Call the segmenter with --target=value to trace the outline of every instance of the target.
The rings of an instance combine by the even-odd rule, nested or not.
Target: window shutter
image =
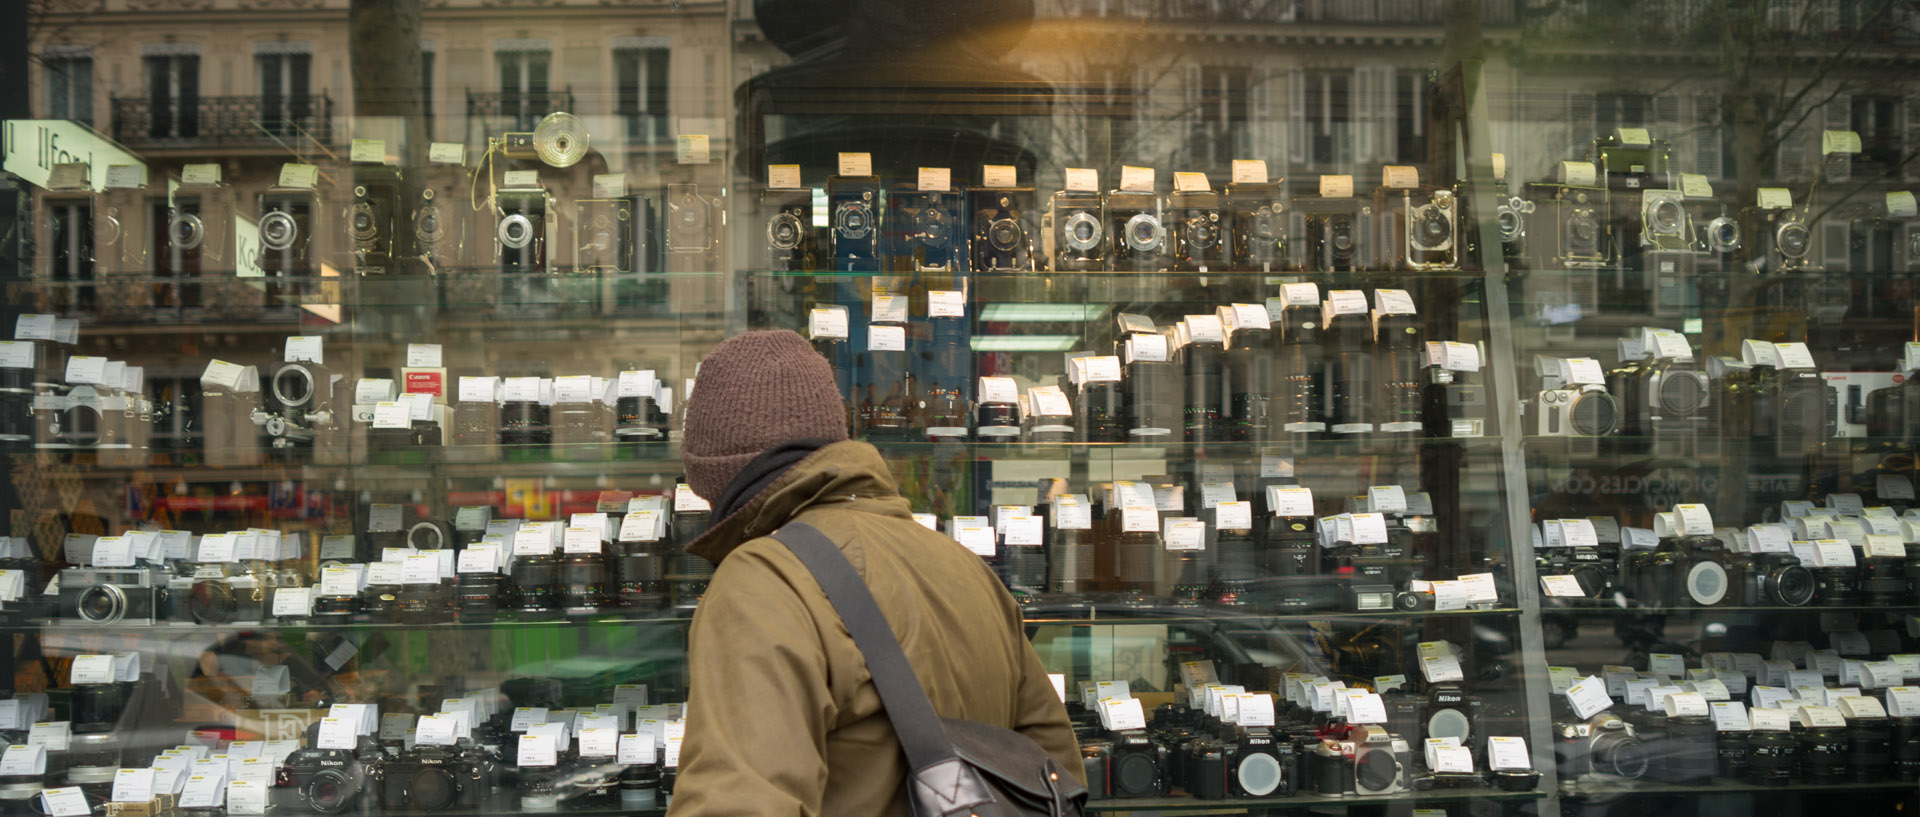
[[[1354,146],[1353,162],[1362,168],[1375,157],[1376,94],[1373,89],[1375,73],[1366,66],[1354,69],[1353,94],[1350,117]]]
[[[1800,115],[1806,108],[1795,108],[1780,125],[1781,139],[1777,149],[1777,182],[1784,184],[1802,180],[1808,177],[1811,151],[1809,121],[1819,121],[1809,117],[1805,122]]]
[[[1287,154],[1291,164],[1305,164],[1308,138],[1305,105],[1305,78],[1300,68],[1290,68],[1287,75]],[[1911,113],[1916,106],[1909,104],[1909,123],[1920,126],[1920,120]],[[1920,148],[1920,140],[1909,138],[1909,149]],[[1910,135],[1920,135],[1919,127],[1909,127]]]
[[[1902,106],[1903,126],[1903,153],[1902,157],[1905,177],[1911,180],[1920,178],[1920,161],[1911,158],[1920,153],[1920,93],[1910,93],[1905,96]]]
[[[1711,94],[1702,93],[1692,96],[1693,113],[1690,120],[1698,124],[1694,130],[1690,166],[1682,170],[1708,176],[1711,180],[1724,177],[1723,156],[1723,133],[1722,120],[1717,98]]]
[[[1572,146],[1584,159],[1585,152],[1578,147],[1591,144],[1596,135],[1596,101],[1593,92],[1575,91],[1568,94],[1567,103],[1567,118],[1569,133],[1565,143]]]
[[[1823,130],[1851,130],[1851,99],[1849,94],[1837,93],[1824,104],[1821,114]],[[1851,179],[1851,167],[1853,155],[1845,153],[1836,153],[1822,156],[1825,178],[1830,181],[1845,181]],[[1823,143],[1825,134],[1820,134]]]

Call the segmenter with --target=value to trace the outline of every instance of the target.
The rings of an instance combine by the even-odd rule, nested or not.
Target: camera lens
[[[354,788],[345,775],[338,771],[330,769],[325,769],[315,773],[302,789],[301,793],[311,809],[316,812],[326,814],[334,814],[345,810],[350,803]]]
[[[1789,782],[1799,751],[1798,743],[1791,733],[1782,731],[1753,731],[1748,735],[1750,782],[1756,785],[1773,787],[1786,786]]]
[[[122,237],[123,228],[120,221],[115,214],[117,209],[96,219],[95,228],[95,238],[98,243],[110,245],[118,242]]]
[[[1590,211],[1579,210],[1568,216],[1567,227],[1569,236],[1583,247],[1589,247],[1597,240],[1599,229],[1598,224]]]
[[[1696,373],[1672,373],[1661,379],[1656,396],[1659,407],[1667,417],[1690,417],[1704,407],[1707,397],[1707,384],[1702,378],[1691,376]]]
[[[1718,760],[1718,776],[1735,781],[1749,777],[1751,751],[1748,741],[1748,732],[1719,732],[1716,738],[1716,752]]]
[[[559,562],[550,554],[515,558],[510,577],[514,591],[515,606],[522,611],[543,611],[551,608],[555,587],[559,578]]]
[[[1777,567],[1768,572],[1766,579],[1769,595],[1780,603],[1787,606],[1803,606],[1812,601],[1816,593],[1817,583],[1813,574],[1809,569],[1796,564]]]
[[[1860,599],[1860,587],[1859,578],[1854,568],[1848,567],[1824,567],[1811,569],[1815,585],[1815,595],[1821,606],[1831,607],[1857,605]]]
[[[1896,779],[1909,782],[1920,780],[1920,717],[1893,717],[1891,746],[1892,756],[1892,770]]]
[[[1590,749],[1591,761],[1595,771],[1628,779],[1638,779],[1647,772],[1648,760],[1644,744],[1638,739],[1623,732],[1610,731],[1593,737]]]
[[[797,216],[792,213],[782,212],[770,219],[768,227],[768,242],[775,250],[790,251],[798,247],[804,234],[804,228]]]
[[[1503,241],[1511,242],[1519,237],[1520,229],[1520,221],[1519,214],[1504,204],[1497,208],[1496,216],[1498,228]]]
[[[1104,228],[1094,214],[1083,210],[1073,212],[1066,218],[1063,231],[1066,244],[1072,251],[1085,253],[1096,248],[1103,239]]]
[[[443,233],[437,205],[430,204],[423,207],[415,215],[415,231],[417,239],[421,242],[430,244],[437,243],[442,239]]]
[[[944,211],[936,207],[929,207],[921,210],[916,219],[916,227],[919,234],[919,239],[922,243],[935,244],[946,241],[949,236],[949,225]]]
[[[1146,213],[1138,213],[1129,218],[1125,224],[1124,237],[1126,243],[1132,250],[1144,252],[1155,250],[1160,246],[1162,228],[1159,221],[1154,215]]]
[[[169,240],[173,248],[184,250],[198,249],[205,237],[204,225],[198,216],[190,213],[181,213],[174,216],[169,224],[168,232]]]
[[[498,573],[484,573],[463,573],[459,575],[454,591],[459,617],[462,622],[491,622],[497,614],[501,579]]]
[[[118,725],[132,690],[132,684],[123,681],[105,684],[76,685],[71,691],[69,700],[71,731],[75,733],[95,733],[111,731]],[[73,766],[86,765],[76,757],[70,757]],[[109,760],[106,765],[117,765],[115,760]]]
[[[1848,766],[1852,780],[1856,782],[1877,782],[1885,779],[1891,774],[1893,725],[1889,719],[1882,717],[1866,717],[1849,720],[1846,727],[1848,742]]]
[[[597,553],[574,553],[568,555],[561,563],[558,570],[559,600],[560,606],[570,611],[583,612],[596,610],[606,603],[607,569],[604,559]]]
[[[372,205],[367,202],[358,202],[353,207],[350,222],[350,229],[352,237],[356,242],[369,242],[378,238],[379,234],[376,223]]]
[[[1355,247],[1352,218],[1345,216],[1336,216],[1328,220],[1327,226],[1328,242],[1336,255],[1343,257],[1350,255]]]
[[[264,246],[269,250],[282,251],[289,249],[298,237],[299,227],[293,216],[284,211],[274,211],[263,215],[259,225],[259,235]]]
[[[1019,222],[1013,219],[1003,218],[992,222],[987,231],[988,240],[996,251],[1009,252],[1013,251],[1018,247],[1024,232]]]
[[[314,395],[314,379],[312,371],[303,365],[295,364],[287,364],[280,368],[273,377],[270,386],[274,398],[285,407],[294,408],[306,405]]]
[[[1452,225],[1448,215],[1438,207],[1430,205],[1419,209],[1416,219],[1416,244],[1428,248],[1436,248],[1445,244],[1451,239]]]
[[[1589,391],[1578,394],[1568,412],[1570,425],[1577,434],[1584,436],[1606,436],[1615,430],[1618,419],[1618,407],[1614,396],[1603,391]]]
[[[500,220],[497,230],[497,238],[504,247],[517,250],[526,248],[532,241],[534,230],[531,220],[525,214],[513,213]]]
[[[1667,718],[1666,738],[1662,743],[1662,756],[1656,770],[1658,778],[1664,782],[1688,785],[1700,785],[1709,782],[1717,768],[1716,731],[1712,718],[1702,716]]]
[[[1810,233],[1805,224],[1797,220],[1790,220],[1780,225],[1776,233],[1776,243],[1778,251],[1787,258],[1800,258],[1806,255],[1810,247]]]
[[[77,611],[82,619],[91,623],[101,624],[117,622],[123,618],[127,610],[127,597],[121,588],[112,584],[95,584],[83,590],[77,601]]]
[[[1849,742],[1846,728],[1841,727],[1806,728],[1799,734],[1800,752],[1800,769],[1807,782],[1817,784],[1840,783],[1845,776]]]
[[[1721,216],[1709,223],[1708,232],[1709,247],[1713,252],[1722,253],[1729,252],[1739,247],[1739,228],[1737,222],[1727,216]]]
[[[500,444],[507,445],[549,444],[551,440],[550,413],[549,408],[536,401],[504,401],[501,406]]]
[[[1218,241],[1218,224],[1203,217],[1197,216],[1187,220],[1185,224],[1186,239],[1188,244],[1196,248],[1203,249],[1211,247]]]
[[[1680,205],[1672,200],[1663,198],[1655,200],[1651,214],[1651,225],[1654,231],[1671,234],[1681,232],[1682,213]]]
[[[872,229],[869,205],[864,202],[848,201],[840,204],[835,215],[835,229],[844,237],[851,239],[860,239],[868,236]]]

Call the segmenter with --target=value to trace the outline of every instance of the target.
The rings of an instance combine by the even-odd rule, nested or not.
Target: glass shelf
[[[1362,806],[1461,800],[1519,802],[1546,798],[1548,794],[1540,791],[1508,792],[1484,788],[1444,788],[1424,791],[1412,791],[1380,796],[1299,794],[1290,797],[1260,798],[1198,799],[1186,796],[1105,799],[1090,801],[1086,810],[1093,812],[1194,813],[1216,812],[1237,813],[1246,809],[1272,809],[1335,806]]]
[[[1707,795],[1758,794],[1820,794],[1825,793],[1838,794],[1861,791],[1873,791],[1895,793],[1915,788],[1914,782],[1893,780],[1826,784],[1805,783],[1797,780],[1785,786],[1763,786],[1741,781],[1716,778],[1709,783],[1702,785],[1665,784],[1648,781],[1611,781],[1602,783],[1588,779],[1563,781],[1561,791],[1562,797],[1578,800],[1601,800],[1639,795],[1668,794]]]

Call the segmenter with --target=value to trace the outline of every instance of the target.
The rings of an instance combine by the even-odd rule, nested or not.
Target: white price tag
[[[1155,169],[1147,167],[1123,166],[1119,190],[1131,192],[1152,192],[1155,187]]]
[[[1488,740],[1489,767],[1494,770],[1530,770],[1533,765],[1524,738],[1511,736],[1491,736]]]
[[[42,806],[47,817],[89,817],[91,810],[80,787],[66,787],[41,791]]]
[[[1568,703],[1573,709],[1576,717],[1584,720],[1612,706],[1613,701],[1608,694],[1606,683],[1595,677],[1588,676],[1570,686],[1566,692]]]
[[[837,175],[844,177],[863,177],[872,175],[872,169],[871,154],[864,152],[843,152],[838,154]]]
[[[1353,181],[1351,175],[1339,174],[1324,174],[1319,177],[1318,188],[1319,195],[1324,198],[1344,198],[1353,196]]]

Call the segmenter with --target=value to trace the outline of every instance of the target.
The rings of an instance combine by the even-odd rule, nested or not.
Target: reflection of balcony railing
[[[113,138],[125,145],[149,148],[191,148],[204,147],[275,146],[309,138],[320,144],[332,144],[331,98],[324,95],[275,101],[252,96],[199,97],[190,116],[172,106],[154,107],[149,97],[113,97]]]
[[[1445,20],[1447,0],[1040,0],[1036,7],[1039,17],[1109,18],[1188,23],[1324,23],[1396,25],[1401,24],[1442,24]],[[1516,0],[1480,0],[1482,24],[1503,25],[1514,23]]]
[[[533,130],[541,119],[554,112],[580,113],[574,109],[574,98],[569,89],[560,91],[501,91],[495,92],[467,91],[467,113],[470,127],[477,119],[483,126],[483,131],[488,135],[505,132],[524,132]]]

